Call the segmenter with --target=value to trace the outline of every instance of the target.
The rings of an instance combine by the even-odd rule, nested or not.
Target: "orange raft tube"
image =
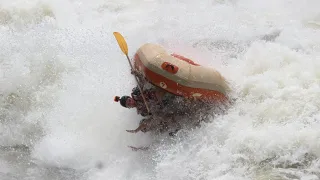
[[[199,99],[207,101],[226,101],[227,99],[226,95],[229,89],[229,87],[224,77],[217,71],[211,68],[205,67],[195,63],[191,60],[180,55],[174,54],[168,54],[163,47],[159,46],[159,45],[147,43],[140,47],[137,51],[134,57],[134,67],[140,73],[151,83],[163,89],[176,95],[192,99]]]

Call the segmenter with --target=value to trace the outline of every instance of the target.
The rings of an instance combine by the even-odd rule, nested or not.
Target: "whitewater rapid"
[[[186,1],[134,0],[130,1],[110,0],[82,0],[62,1],[36,0],[32,1],[12,0],[1,0],[0,5],[0,172],[1,180],[22,179],[48,180],[53,179],[101,180],[108,179],[142,180],[147,179],[197,179],[201,180],[212,179],[306,179],[311,180],[320,178],[320,116],[319,112],[320,106],[320,2],[316,0],[295,1],[289,0],[234,0],[226,1],[218,0]],[[229,96],[236,101],[224,115],[217,115],[211,122],[193,130],[179,132],[174,138],[165,135],[157,137],[142,133],[128,134],[125,129],[135,129],[141,118],[133,110],[125,109],[113,101],[113,96],[129,94],[135,83],[125,57],[120,50],[113,35],[114,30],[120,32],[127,40],[130,58],[143,43],[149,42],[161,44],[171,52],[182,54],[201,64],[217,69],[228,81],[232,90]],[[127,146],[150,146],[150,151],[132,152]]]

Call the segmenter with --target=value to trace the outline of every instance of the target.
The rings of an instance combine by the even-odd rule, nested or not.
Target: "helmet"
[[[116,102],[120,101],[120,104],[124,107],[126,107],[126,102],[129,97],[130,99],[130,96],[123,96],[120,98],[119,96],[115,96],[114,101]]]

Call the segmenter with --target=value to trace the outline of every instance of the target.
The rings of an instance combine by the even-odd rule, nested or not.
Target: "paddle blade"
[[[128,55],[128,47],[126,42],[122,35],[118,32],[115,32],[113,33],[118,43],[118,44],[122,51],[125,55]]]

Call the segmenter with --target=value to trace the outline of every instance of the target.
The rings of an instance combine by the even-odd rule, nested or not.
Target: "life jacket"
[[[136,88],[133,88],[131,95],[134,100],[135,100],[136,104],[137,113],[143,116],[147,116],[148,115],[148,111],[143,100],[143,98],[138,87],[134,87]],[[160,109],[158,108],[161,108],[157,98],[155,89],[147,89],[143,91],[144,96],[150,109],[151,113],[156,110],[156,111]]]

